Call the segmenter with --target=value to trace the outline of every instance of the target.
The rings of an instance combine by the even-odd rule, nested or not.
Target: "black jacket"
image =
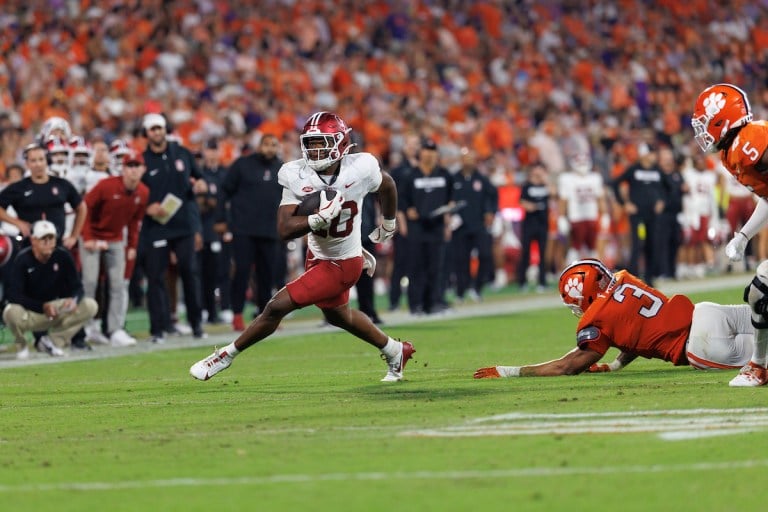
[[[74,297],[78,302],[85,294],[73,259],[69,251],[61,247],[56,247],[47,263],[41,263],[35,258],[31,247],[27,247],[19,252],[14,260],[6,283],[8,290],[5,297],[9,303],[18,304],[26,309],[39,313],[43,313],[43,304],[55,299]]]
[[[155,153],[148,147],[143,154],[147,170],[142,178],[142,182],[148,187],[150,192],[148,205],[157,202],[162,203],[167,194],[173,194],[182,200],[182,205],[173,217],[164,225],[159,223],[149,216],[145,216],[142,224],[141,235],[142,242],[152,242],[157,240],[181,238],[201,231],[201,223],[199,210],[195,201],[190,178],[199,179],[203,178],[192,154],[189,150],[175,142],[169,142],[164,153]]]
[[[222,190],[225,200],[229,203],[227,223],[230,231],[235,234],[267,238],[277,240],[277,212],[282,196],[282,186],[278,183],[277,174],[283,163],[279,158],[267,159],[259,153],[239,157],[230,167],[222,184]]]

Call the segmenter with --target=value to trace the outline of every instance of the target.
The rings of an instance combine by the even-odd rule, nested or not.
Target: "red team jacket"
[[[125,228],[127,227],[127,237],[126,242],[127,248],[136,248],[138,244],[139,227],[147,207],[149,195],[149,190],[141,181],[133,192],[129,192],[124,186],[122,176],[113,176],[100,181],[84,196],[88,209],[87,215],[82,231],[82,238],[87,241],[92,240],[101,240],[109,242],[123,241]]]
[[[580,348],[594,350],[602,355],[611,347],[647,358],[659,358],[677,365],[687,365],[686,345],[691,325],[694,305],[686,296],[678,295],[669,298],[625,270],[615,273],[616,284],[604,294],[598,297],[580,320],[577,329],[577,343]]]

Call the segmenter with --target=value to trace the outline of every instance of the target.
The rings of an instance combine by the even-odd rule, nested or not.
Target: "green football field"
[[[189,365],[209,353],[208,346],[138,353],[102,359],[4,368],[0,372],[0,509],[10,511],[294,511],[643,510],[690,510],[729,511],[763,502],[768,456],[768,389],[732,389],[726,384],[736,371],[706,372],[640,359],[619,373],[570,377],[472,380],[473,370],[483,365],[531,363],[558,357],[573,347],[576,320],[565,307],[489,317],[445,320],[388,327],[389,334],[413,341],[418,351],[406,369],[406,381],[389,385],[379,382],[386,369],[376,350],[337,330],[265,341],[239,357],[230,369],[208,382],[196,382],[187,373]],[[738,301],[740,289],[691,294],[694,300]]]

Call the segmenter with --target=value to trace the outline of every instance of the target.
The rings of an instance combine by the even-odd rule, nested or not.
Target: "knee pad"
[[[758,329],[768,329],[768,260],[761,263],[757,268],[755,277],[745,289],[743,299],[752,308],[752,325]]]

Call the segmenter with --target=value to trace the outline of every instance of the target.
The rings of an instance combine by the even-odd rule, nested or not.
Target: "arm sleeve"
[[[764,198],[759,198],[754,211],[748,220],[741,229],[741,231],[749,241],[765,226],[768,221],[768,203]]]

